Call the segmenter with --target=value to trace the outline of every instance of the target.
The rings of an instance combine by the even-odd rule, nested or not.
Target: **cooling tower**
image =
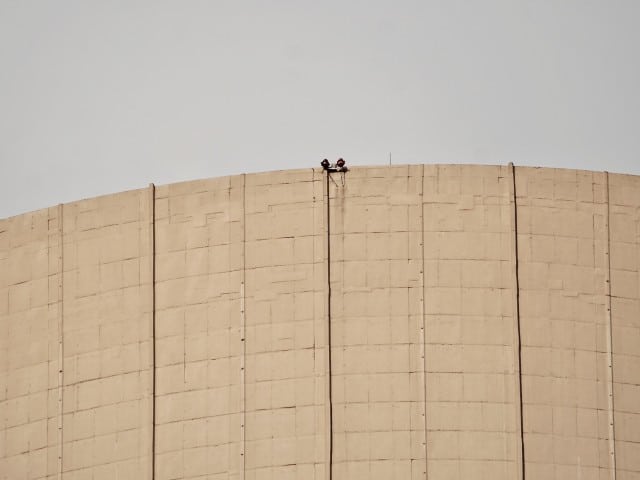
[[[128,480],[147,479],[269,480],[640,479],[640,177],[600,172],[502,166],[414,165],[352,168],[349,172],[328,173],[319,168],[234,176],[153,187],[80,201],[0,220],[0,479]]]

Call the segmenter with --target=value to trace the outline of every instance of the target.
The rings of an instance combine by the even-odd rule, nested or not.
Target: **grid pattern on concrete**
[[[0,478],[42,478],[57,472],[58,444],[58,325],[59,293],[58,286],[60,274],[58,259],[60,255],[59,208],[48,209],[5,220],[0,223]]]
[[[208,475],[218,478],[236,478],[241,468],[240,453],[240,421],[242,406],[240,400],[240,357],[242,353],[239,314],[241,268],[243,187],[241,176],[156,188],[156,440],[156,479],[199,478]]]
[[[71,203],[0,221],[0,479],[292,479],[506,479],[521,478],[634,479],[640,472],[640,177],[595,172],[498,166],[417,165],[357,168],[328,176],[320,169],[275,172],[196,181],[133,191]]]
[[[245,195],[246,361],[246,425],[245,440],[246,446],[245,479],[323,478],[325,467],[325,407],[326,403],[325,370],[325,309],[323,227],[323,176],[311,169],[301,174],[261,175],[246,175]]]
[[[422,193],[422,166],[359,170],[334,176],[329,185],[331,218],[329,223],[332,269],[332,368],[334,419],[334,452],[333,465],[335,478],[365,478],[376,479],[399,478],[424,478],[425,467],[424,444],[424,363],[420,357],[420,329],[422,325],[421,305],[423,293],[421,278],[422,264],[422,238],[420,201]]]
[[[610,259],[613,372],[613,389],[616,467],[618,480],[638,478],[640,470],[640,181],[634,176],[609,174],[609,231]]]
[[[432,478],[505,478],[517,478],[517,440],[516,436],[517,386],[514,375],[514,306],[512,300],[510,197],[508,167],[479,167],[445,166],[439,167],[425,167],[423,210],[424,214],[426,299],[427,437],[428,470]]]
[[[63,478],[139,478],[148,476],[150,467],[151,355],[151,337],[150,322],[152,307],[149,301],[151,292],[149,229],[149,200],[146,192],[140,190],[64,205],[62,209],[63,266],[62,371],[63,388],[62,409],[62,463],[60,471]]]
[[[607,278],[606,175],[601,173],[564,170],[522,168],[517,170],[516,185],[518,200],[518,229],[522,339],[522,358],[525,440],[525,456],[528,472],[534,477],[559,479],[579,475],[583,478],[609,478],[612,458],[609,454],[607,346]]]

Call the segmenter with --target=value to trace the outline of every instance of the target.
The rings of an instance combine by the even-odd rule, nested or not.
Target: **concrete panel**
[[[422,166],[405,166],[378,170],[372,169],[332,175],[328,182],[329,194],[329,219],[331,258],[332,399],[333,407],[333,478],[423,478],[426,466],[424,452],[424,372],[421,358],[422,298],[421,226]]]
[[[609,174],[609,235],[611,258],[611,308],[612,330],[613,396],[615,432],[615,451],[617,478],[628,479],[637,477],[640,470],[640,412],[638,407],[640,403],[640,232],[640,178],[635,176]]]
[[[63,382],[62,413],[62,457],[61,474],[63,478],[105,477],[113,474],[144,478],[150,475],[152,427],[152,336],[151,229],[151,199],[149,190],[137,190],[63,205],[62,297],[63,301],[60,321],[63,365],[61,376]]]
[[[530,475],[548,478],[609,478],[613,460],[609,452],[608,403],[608,375],[607,332],[609,325],[607,314],[607,218],[606,175],[600,173],[550,169],[518,168],[516,174],[519,260],[524,438],[526,470]]]
[[[514,356],[514,320],[515,306],[512,302],[511,241],[510,179],[507,167],[464,168],[455,166],[436,166],[425,169],[424,185],[425,199],[424,203],[425,313],[426,335],[427,465],[430,478],[518,478],[519,428],[519,401]]]
[[[58,412],[59,379],[58,374],[58,319],[60,311],[60,259],[61,252],[60,207],[47,209],[0,221],[0,479],[24,478],[33,479],[44,478],[57,472],[59,449],[57,432],[60,419]]]

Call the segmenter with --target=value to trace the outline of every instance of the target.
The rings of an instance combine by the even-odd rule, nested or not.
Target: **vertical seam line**
[[[151,392],[151,418],[152,422],[151,429],[151,480],[155,479],[156,469],[155,453],[156,449],[156,345],[156,297],[155,293],[156,267],[156,234],[155,230],[156,226],[155,217],[155,184],[149,183],[149,217],[150,253],[151,287],[150,291],[151,311]]]
[[[64,245],[63,214],[64,208],[63,204],[59,204],[58,209],[60,242],[59,263],[59,270],[58,295],[59,301],[58,326],[58,440],[59,446],[58,469],[58,478],[63,479],[63,441],[64,443],[63,428],[64,398],[64,280]]]
[[[240,306],[240,339],[241,343],[240,362],[240,373],[241,405],[240,424],[241,428],[240,449],[241,462],[240,469],[240,479],[244,480],[245,476],[246,460],[246,377],[245,373],[246,363],[246,312],[245,308],[246,254],[246,174],[242,174],[242,241],[241,264]]]
[[[329,421],[329,458],[328,479],[332,480],[333,470],[333,414],[332,391],[333,376],[332,375],[332,348],[331,335],[332,331],[331,324],[332,320],[331,309],[331,265],[330,210],[330,174],[326,170],[326,215],[327,267],[327,340],[328,362],[328,393]]]
[[[421,320],[420,351],[422,359],[423,375],[423,396],[424,400],[423,421],[424,434],[423,447],[425,459],[424,471],[425,479],[428,479],[428,475],[427,428],[427,373],[426,350],[426,327],[425,300],[426,296],[425,285],[425,245],[424,222],[424,164],[422,165],[421,182],[420,207],[421,237],[421,252],[422,260],[420,277],[422,290],[421,307]]]
[[[512,297],[514,321],[513,323],[514,333],[514,360],[515,374],[517,386],[516,393],[518,397],[516,402],[517,416],[517,438],[518,444],[516,454],[516,458],[518,470],[518,477],[523,480],[526,478],[523,418],[522,377],[522,353],[520,319],[519,290],[518,235],[517,218],[517,194],[516,189],[515,166],[511,161],[508,165],[509,175],[510,210],[511,232],[511,246],[510,250],[511,254],[512,278]]]
[[[611,476],[612,480],[616,480],[616,461],[615,438],[615,416],[614,407],[613,384],[614,379],[613,372],[613,355],[612,332],[611,291],[610,221],[610,203],[609,180],[609,173],[605,170],[606,214],[606,233],[607,237],[606,246],[605,284],[606,292],[606,309],[607,321],[606,326],[607,370],[607,391],[608,396],[607,400],[608,412],[608,436]]]

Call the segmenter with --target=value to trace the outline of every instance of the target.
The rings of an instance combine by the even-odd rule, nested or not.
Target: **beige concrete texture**
[[[355,168],[328,174],[320,168],[242,175],[159,186],[90,199],[0,220],[0,479],[132,480],[429,479],[640,479],[640,177],[599,172],[505,166],[413,165]]]

